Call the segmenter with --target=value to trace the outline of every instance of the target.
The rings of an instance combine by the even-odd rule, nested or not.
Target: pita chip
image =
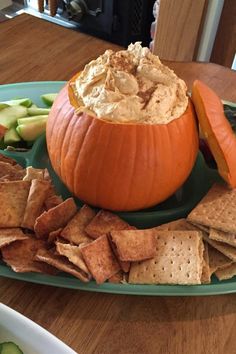
[[[84,271],[73,264],[69,262],[67,258],[63,256],[55,254],[52,250],[40,249],[35,256],[35,259],[39,261],[50,265],[56,268],[61,271],[68,273],[74,276],[84,282],[89,282],[90,278],[87,273],[84,272]]]
[[[56,274],[55,268],[34,260],[35,255],[39,249],[45,249],[45,242],[42,240],[38,240],[32,237],[28,236],[25,240],[19,240],[6,246],[1,249],[2,253],[3,260],[16,272],[36,272],[41,273]]]
[[[22,230],[19,228],[1,228],[0,231],[0,248],[1,248],[9,244],[18,240],[23,240],[28,238],[28,236],[24,234]]]
[[[44,204],[47,211],[50,209],[55,207],[63,202],[63,200],[61,196],[54,194],[52,195],[51,195],[46,199]]]
[[[152,229],[148,229],[144,230],[128,230],[112,231],[110,234],[110,238],[112,242],[115,246],[118,256],[121,261],[139,261],[149,259],[154,257],[155,253],[155,236],[156,230]]]
[[[61,233],[61,237],[65,238],[65,239],[74,244],[78,245],[82,243],[87,243],[92,241],[92,240],[85,231],[86,226],[90,223],[95,216],[96,215],[95,211],[90,208],[89,206],[85,205],[84,205],[73,217],[62,231]]]
[[[91,279],[91,275],[83,259],[80,247],[69,244],[65,244],[60,242],[56,242],[56,250],[59,254],[68,258],[68,260],[80,269],[86,274],[89,279]]]
[[[43,180],[44,178],[45,169],[40,169],[34,168],[31,166],[27,167],[26,168],[26,173],[23,179],[24,180],[28,181],[32,181],[34,179]]]
[[[42,212],[45,199],[47,198],[47,194],[50,188],[50,182],[43,180],[37,179],[33,179],[30,188],[26,206],[24,215],[23,220],[21,226],[24,228],[31,229],[29,230],[34,230],[34,225],[37,218],[38,217],[39,217]]]
[[[47,211],[42,213],[36,220],[34,228],[37,237],[40,238],[46,238],[49,234],[51,232],[59,229],[65,226],[72,218],[75,214],[77,210],[77,208],[73,198],[68,198],[62,203],[53,208],[52,208]]]
[[[95,239],[108,233],[114,230],[118,230],[133,229],[133,227],[116,215],[111,213],[107,211],[101,210],[96,215],[88,225],[85,230],[85,231],[91,238]]]
[[[30,187],[30,181],[10,181],[8,182],[0,182],[0,228],[20,227],[22,222],[26,205]]]
[[[21,166],[17,165],[13,165],[9,163],[1,161],[0,162],[0,180],[3,181],[13,181],[22,180],[25,174],[25,171]]]
[[[90,272],[95,280],[96,280],[97,284],[101,284],[110,278],[120,270],[120,266],[115,257],[111,249],[107,236],[103,235],[98,238],[94,241],[82,247],[81,248],[81,252],[84,260]]]

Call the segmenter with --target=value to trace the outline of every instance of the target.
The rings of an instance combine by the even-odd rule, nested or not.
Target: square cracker
[[[47,194],[51,186],[49,181],[37,179],[33,179],[31,183],[31,184],[28,197],[23,219],[21,226],[28,229],[33,230],[34,230],[34,225],[37,217],[42,213],[43,209],[44,202],[47,197]]]
[[[203,261],[203,245],[201,232],[195,231],[156,231],[156,253],[154,258],[146,261],[132,263],[129,275],[129,283],[134,284],[177,284],[184,285],[201,284],[202,269]]]
[[[42,240],[38,240],[32,237],[28,236],[25,240],[19,240],[6,246],[1,249],[2,253],[3,259],[15,272],[35,272],[53,274],[57,273],[56,269],[46,264],[43,264],[39,262],[35,261],[34,257],[38,250],[46,248],[45,242]]]
[[[1,228],[0,231],[0,248],[1,248],[9,244],[18,240],[23,240],[28,238],[28,236],[24,234],[22,230],[19,228]]]
[[[200,224],[206,226],[211,227],[227,232],[236,233],[236,189],[231,190],[224,185],[214,184],[207,194],[193,210],[192,210],[187,219],[191,222]]]
[[[96,215],[95,211],[90,208],[89,206],[85,205],[84,205],[73,217],[62,231],[61,233],[61,237],[65,238],[67,240],[77,245],[84,243],[91,242],[92,240],[85,231],[86,226],[88,225],[95,216]]]
[[[196,230],[196,227],[195,227],[185,219],[183,218],[172,221],[155,227],[156,230],[176,230],[180,231],[189,230]]]
[[[225,268],[232,264],[233,262],[233,260],[232,260],[227,257],[222,253],[213,247],[209,244],[208,247],[209,263],[210,269],[210,273],[213,274],[216,270]]]
[[[149,259],[154,257],[155,253],[155,235],[156,231],[153,229],[148,229],[144,230],[127,230],[113,231],[110,233],[110,237],[111,241],[115,247],[119,258],[122,261],[139,261]]]
[[[23,219],[25,209],[30,187],[30,181],[12,181],[10,182],[0,182],[0,228],[16,227],[20,227]]]
[[[222,269],[218,269],[215,273],[216,275],[219,280],[224,280],[229,279],[235,276],[236,274],[236,263],[234,263]]]
[[[52,208],[47,211],[42,213],[36,220],[34,227],[35,232],[37,237],[41,238],[45,238],[53,231],[60,229],[61,227],[65,227],[65,226],[72,218],[76,213],[77,209],[76,205],[73,199],[74,198],[68,198],[62,203],[53,208]]]
[[[66,257],[72,263],[80,269],[86,274],[88,279],[91,279],[91,275],[83,259],[80,247],[69,244],[62,243],[60,242],[56,242],[56,251],[61,255]]]
[[[115,257],[111,249],[107,236],[103,235],[94,241],[82,247],[81,248],[81,252],[87,266],[94,279],[96,280],[97,284],[101,284],[110,278],[120,270],[120,266]]]
[[[207,233],[203,233],[203,237],[205,241],[209,243],[212,247],[218,250],[219,252],[223,253],[226,257],[230,258],[233,262],[236,262],[236,248],[227,244],[210,239],[208,234]]]
[[[226,232],[219,230],[213,229],[215,228],[210,228],[209,237],[210,239],[225,243],[230,245],[234,247],[236,247],[236,233],[234,234]]]
[[[208,247],[209,247],[207,242],[203,242],[204,246],[203,257],[203,263],[201,279],[201,283],[206,284],[211,282],[211,274],[212,274],[210,270],[209,261],[209,254]]]
[[[52,250],[51,250],[42,249],[37,252],[35,256],[35,260],[42,262],[42,264],[46,263],[62,271],[70,274],[74,276],[84,282],[88,282],[90,279],[86,273],[81,269],[76,266],[70,262],[69,262],[67,258],[63,256],[57,254]]]
[[[85,229],[85,231],[91,238],[95,239],[108,233],[114,230],[118,230],[133,229],[133,227],[116,215],[111,213],[107,211],[101,210],[96,215],[93,219],[88,225]]]

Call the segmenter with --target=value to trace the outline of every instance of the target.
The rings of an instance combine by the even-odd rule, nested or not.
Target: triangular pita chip
[[[18,240],[23,240],[28,238],[28,236],[24,234],[22,230],[19,228],[0,228],[0,248],[1,248],[9,244]]]

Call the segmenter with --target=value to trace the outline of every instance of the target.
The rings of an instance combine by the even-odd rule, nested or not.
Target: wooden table
[[[0,301],[22,313],[47,329],[69,345],[81,354],[131,354],[135,353],[144,354],[193,354],[197,353],[216,354],[228,354],[235,353],[236,299],[235,295],[230,295],[203,297],[143,297],[92,293],[33,284],[4,278],[0,278]],[[0,24],[0,41],[1,45],[0,60],[0,84],[24,81],[51,80],[66,80],[79,70],[83,68],[84,64],[101,54],[107,48],[117,49],[120,47],[74,31],[66,29],[26,15],[23,15]],[[168,63],[176,72],[180,76],[190,85],[195,78],[200,78],[210,85],[224,99],[236,101],[236,73],[228,69],[213,64],[191,63]]]

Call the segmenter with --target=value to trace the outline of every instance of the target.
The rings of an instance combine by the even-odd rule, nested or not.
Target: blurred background
[[[126,47],[130,42],[141,41],[143,45],[150,47],[161,59],[179,61],[203,61],[217,63],[236,70],[236,0],[131,0],[0,0],[0,22],[8,20],[24,12],[66,27],[74,31],[81,31]]]

